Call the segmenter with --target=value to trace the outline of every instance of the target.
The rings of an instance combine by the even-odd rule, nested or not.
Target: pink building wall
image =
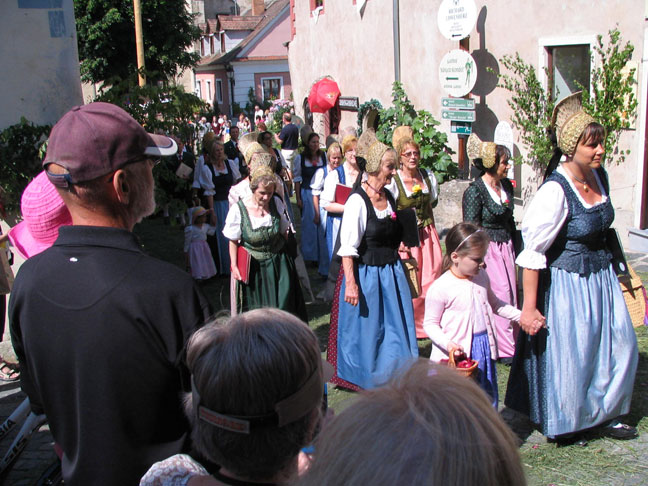
[[[276,22],[272,29],[262,39],[252,46],[246,57],[250,58],[263,57],[275,57],[288,55],[288,49],[283,45],[290,40],[290,28],[289,11],[286,11]]]
[[[221,113],[229,113],[230,103],[229,82],[225,71],[221,70],[221,71],[206,73],[196,73],[196,83],[200,83],[201,87],[201,98],[206,102],[213,104],[216,98],[216,80],[219,79],[222,84],[222,103],[217,103]],[[207,89],[208,85],[207,81],[210,81],[211,89],[211,96],[208,96]]]
[[[255,79],[255,92],[258,98],[261,98],[262,90],[261,78],[282,78],[283,92],[283,99],[289,99],[292,92],[292,88],[290,74],[289,72],[272,72],[270,73],[255,73],[254,77]]]

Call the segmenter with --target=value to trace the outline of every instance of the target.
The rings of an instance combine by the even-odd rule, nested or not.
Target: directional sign
[[[451,51],[444,56],[439,67],[439,77],[442,87],[446,93],[453,97],[458,98],[470,93],[476,83],[477,71],[475,62],[471,55],[466,51],[458,49]]]
[[[477,19],[477,10],[474,0],[443,0],[439,8],[437,19],[439,28],[443,36],[450,40],[460,40],[468,36],[474,27]]]
[[[468,122],[461,122],[451,121],[451,133],[454,133],[462,135],[468,135],[472,134],[472,124]]]
[[[474,122],[476,118],[475,115],[475,111],[471,111],[463,110],[462,111],[456,110],[442,110],[442,119],[446,120],[466,122]]]
[[[475,109],[475,103],[474,99],[456,98],[442,98],[442,108],[449,108],[466,109],[471,110]]]

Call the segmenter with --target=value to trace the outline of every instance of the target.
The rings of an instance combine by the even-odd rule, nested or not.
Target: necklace
[[[375,189],[367,180],[363,182],[377,194],[380,195],[382,195],[382,189],[380,190]]]
[[[570,169],[568,169],[563,165],[567,171],[570,176],[576,181],[583,185],[582,189],[586,192],[589,192],[589,185],[587,181],[583,179],[576,177]]]

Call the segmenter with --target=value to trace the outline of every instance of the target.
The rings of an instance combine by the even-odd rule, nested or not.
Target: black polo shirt
[[[184,362],[184,348],[188,335],[208,317],[208,304],[190,276],[177,267],[150,257],[142,252],[135,236],[126,230],[100,227],[69,226],[60,228],[60,235],[53,247],[27,260],[18,273],[8,306],[13,344],[21,365],[22,385],[36,411],[46,413],[54,437],[64,450],[63,471],[66,485],[136,485],[151,464],[183,450],[188,425],[182,410],[181,392],[188,390],[187,371]]]
[[[281,149],[286,150],[294,150],[298,148],[299,136],[299,130],[297,126],[292,123],[288,123],[283,126],[279,135],[278,136],[281,141]]]

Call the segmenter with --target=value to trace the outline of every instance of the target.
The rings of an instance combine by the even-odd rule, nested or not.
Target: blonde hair
[[[396,377],[385,387],[363,392],[355,401],[324,428],[316,442],[317,455],[307,472],[296,482],[300,486],[312,485],[325,486],[368,485],[407,485],[518,486],[526,484],[515,437],[493,408],[483,391],[472,381],[444,367],[439,367],[422,358],[401,375]]]
[[[351,150],[354,144],[357,145],[358,140],[356,136],[354,135],[347,135],[343,138],[342,143],[342,155],[344,155],[347,151]]]

